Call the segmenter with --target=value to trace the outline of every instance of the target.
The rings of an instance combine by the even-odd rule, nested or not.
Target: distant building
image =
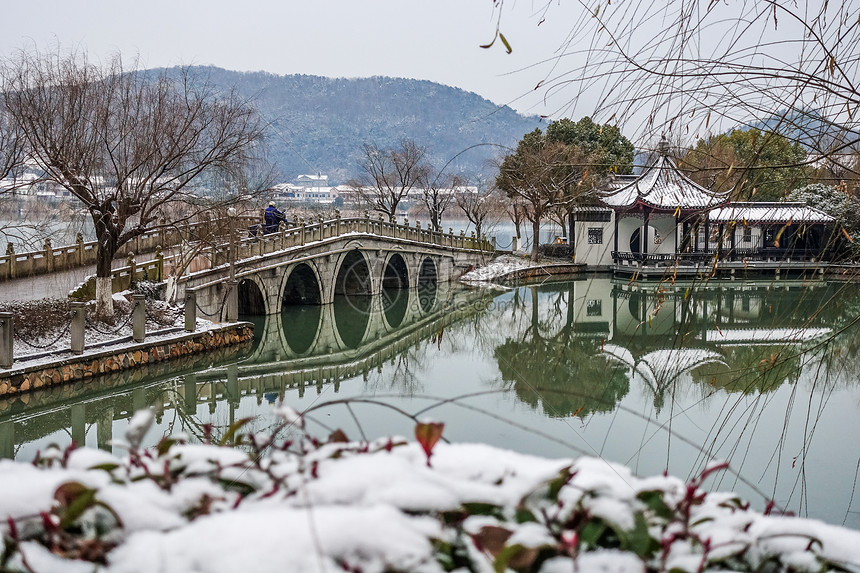
[[[319,173],[316,175],[306,175],[308,174],[299,175],[296,179],[296,185],[305,188],[324,188],[329,187],[328,182],[328,176]]]
[[[282,183],[273,186],[271,190],[273,201],[285,203],[311,203],[323,205],[333,205],[340,196],[338,188],[328,186],[328,175],[317,174],[319,175],[301,175],[296,178],[296,184]]]

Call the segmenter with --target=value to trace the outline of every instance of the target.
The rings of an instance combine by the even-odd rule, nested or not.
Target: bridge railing
[[[312,243],[350,234],[368,234],[453,248],[487,252],[493,252],[495,248],[494,240],[488,240],[486,236],[478,237],[472,232],[469,236],[462,231],[456,235],[450,227],[448,233],[432,230],[429,225],[422,227],[419,221],[412,225],[405,220],[403,224],[369,216],[350,218],[342,218],[338,215],[334,219],[298,220],[282,222],[278,231],[267,234],[248,234],[243,230],[236,230],[236,259],[240,260],[307,245]],[[213,267],[229,263],[229,244],[221,244],[213,247],[210,256]]]
[[[53,246],[50,239],[46,239],[41,250],[16,253],[12,243],[7,243],[5,255],[0,255],[0,280],[6,280],[61,271],[95,264],[97,259],[97,241],[85,241],[79,232],[76,242],[71,245]],[[162,225],[144,233],[120,247],[116,254],[117,258],[127,257],[131,254],[151,253],[156,251],[158,247],[166,248],[178,245],[185,241],[198,241],[220,228],[224,227],[224,219],[212,219],[176,226]],[[233,222],[240,229],[259,222],[258,217],[239,217]]]

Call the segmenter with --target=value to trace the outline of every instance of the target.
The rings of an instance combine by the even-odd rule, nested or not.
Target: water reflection
[[[203,423],[223,430],[235,419],[256,415],[253,430],[264,430],[273,420],[270,405],[285,399],[300,410],[336,399],[362,398],[351,410],[336,405],[308,422],[323,434],[339,426],[351,437],[411,433],[411,420],[368,404],[375,400],[411,413],[427,413],[446,422],[446,437],[461,441],[482,441],[535,454],[555,456],[586,453],[628,464],[641,473],[671,472],[685,478],[714,457],[727,458],[741,477],[720,485],[756,497],[756,482],[783,505],[832,521],[860,527],[851,499],[860,445],[843,437],[857,419],[860,336],[852,326],[860,313],[860,290],[853,284],[788,282],[715,282],[681,285],[628,283],[605,278],[498,291],[470,290],[426,283],[417,289],[395,289],[379,297],[339,295],[334,305],[288,307],[282,315],[257,319],[255,344],[237,360],[226,356],[175,363],[135,380],[119,375],[87,384],[38,392],[0,403],[0,454],[28,459],[49,441],[106,446],[113,435],[121,432],[134,409],[150,403],[159,407],[158,434],[181,430],[198,437]]]
[[[297,355],[304,355],[313,347],[320,329],[323,309],[322,305],[286,305],[280,315],[286,343],[292,352]],[[264,323],[265,319],[257,322]]]
[[[337,335],[328,338],[332,341],[338,338],[346,348],[354,349],[358,347],[365,338],[373,304],[377,300],[371,296],[351,295],[336,295],[333,305],[336,331],[330,332]],[[304,328],[298,322],[293,328]]]

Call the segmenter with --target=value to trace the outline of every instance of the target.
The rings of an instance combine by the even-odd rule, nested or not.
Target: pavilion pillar
[[[650,223],[650,209],[646,207],[643,211],[643,228],[641,236],[642,241],[641,250],[643,256],[643,261],[647,258],[648,250],[648,227]]]
[[[723,238],[724,230],[725,228],[723,224],[718,224],[717,244],[716,249],[716,255],[719,260],[722,254]]]
[[[618,242],[619,230],[619,214],[616,212],[614,212],[614,235],[613,239],[614,251],[616,253],[616,257],[619,250]]]
[[[731,222],[730,225],[731,229],[730,242],[730,260],[735,260],[736,244],[736,222]]]
[[[674,247],[673,247],[677,264],[679,259],[679,255],[682,251],[682,245],[684,233],[683,234],[683,229],[680,228],[681,223],[680,221],[680,217],[677,213],[674,218],[675,222],[674,231]]]
[[[709,251],[709,242],[710,232],[709,215],[706,213],[704,223],[704,246],[703,248],[706,255]]]

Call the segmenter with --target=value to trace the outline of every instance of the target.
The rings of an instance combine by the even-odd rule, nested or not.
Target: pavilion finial
[[[661,139],[658,144],[658,151],[660,155],[664,157],[669,155],[670,146],[669,142],[666,138],[665,133],[661,134]]]

